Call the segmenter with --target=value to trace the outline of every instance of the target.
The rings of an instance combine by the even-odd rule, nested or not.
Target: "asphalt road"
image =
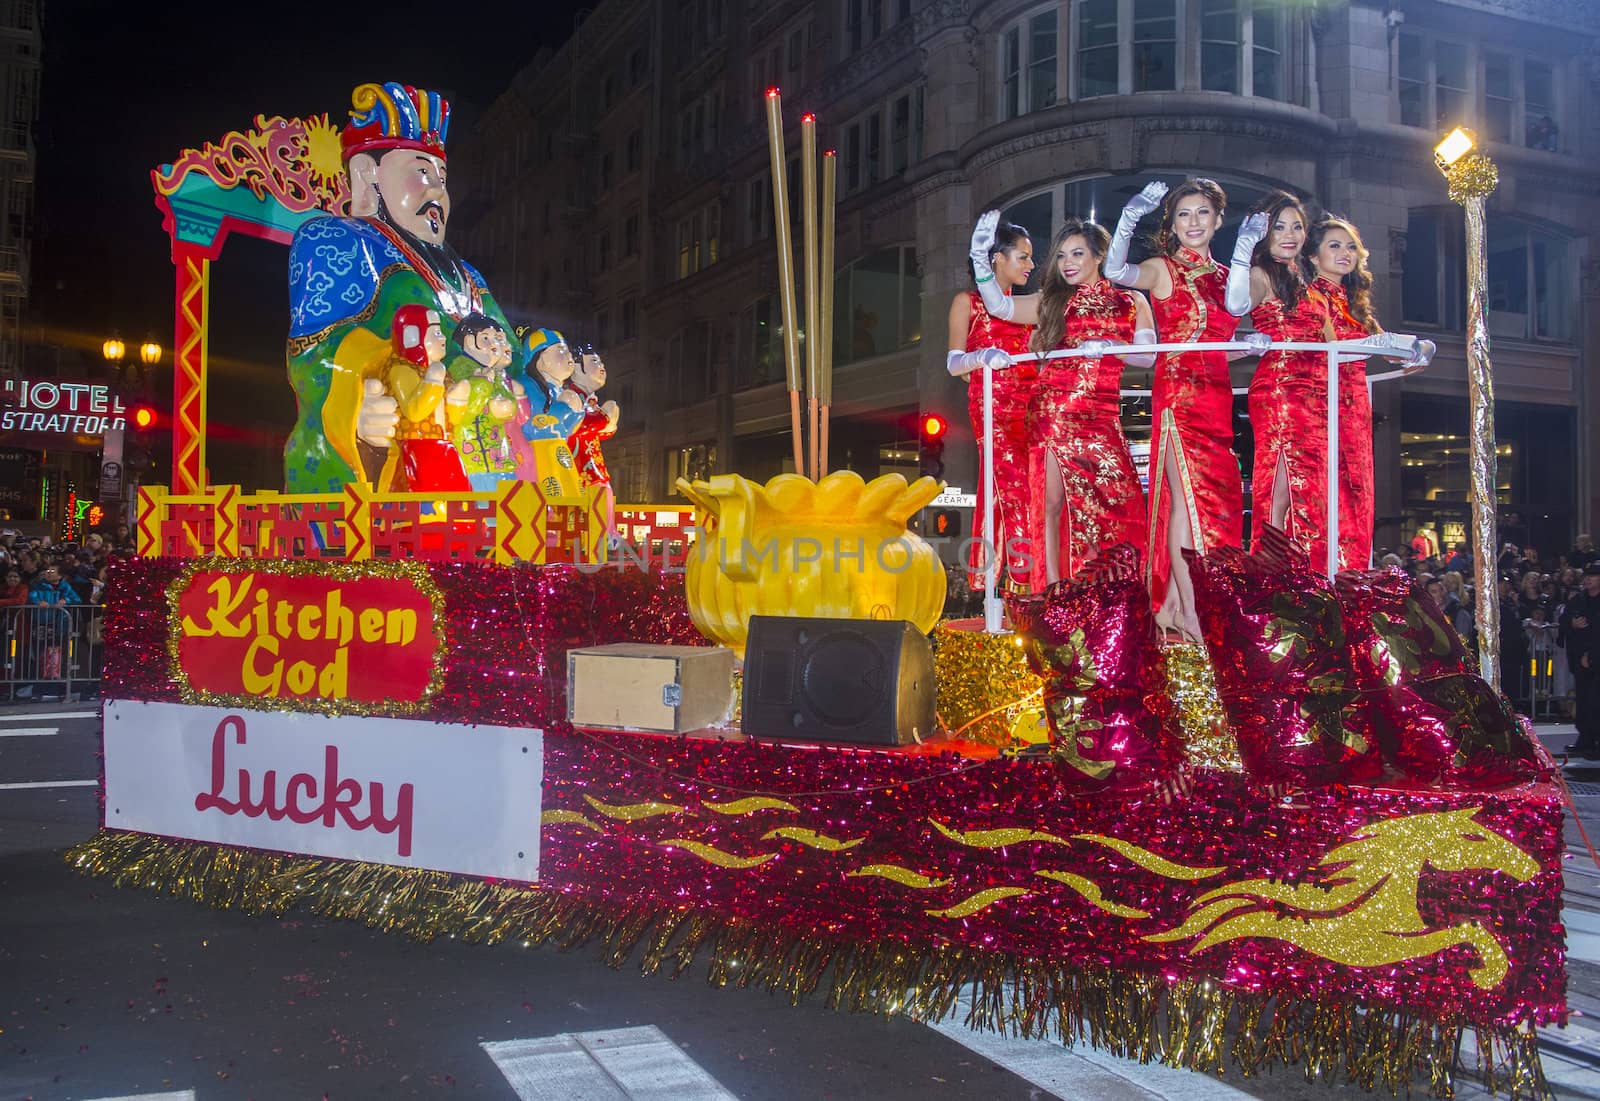
[[[1147,1067],[1088,1051],[969,1032],[958,1025],[850,1015],[745,990],[711,988],[691,975],[676,981],[606,968],[593,952],[412,942],[351,923],[253,917],[83,878],[62,864],[59,851],[95,830],[98,718],[91,705],[59,704],[0,714],[0,1101],[193,1101],[473,1097],[501,1101],[656,1101],[973,1098],[1225,1101],[1355,1096],[1354,1088],[1309,1085],[1293,1067],[1250,1082]],[[1568,876],[1574,1007],[1600,1014],[1600,871],[1572,860]],[[1546,1054],[1546,1066],[1562,1098],[1600,1097],[1600,1034],[1578,1026],[1551,1042],[1567,1045],[1568,1055]],[[1592,837],[1600,833],[1600,776],[1578,779],[1577,801]],[[1486,1096],[1464,1084],[1462,1098]]]

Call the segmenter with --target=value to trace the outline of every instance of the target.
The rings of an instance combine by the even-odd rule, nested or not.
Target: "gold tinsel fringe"
[[[613,968],[638,955],[642,972],[680,976],[704,953],[712,985],[764,988],[796,1003],[824,988],[828,1007],[937,1020],[952,1014],[964,989],[973,988],[966,1024],[1019,1036],[1081,1042],[1122,1057],[1220,1075],[1231,1060],[1247,1078],[1281,1064],[1301,1064],[1308,1080],[1346,1080],[1365,1089],[1407,1090],[1420,1075],[1432,1096],[1451,1099],[1460,1058],[1461,1025],[1443,1025],[1398,1012],[1242,993],[1200,979],[1169,983],[1159,977],[1106,969],[1082,970],[1062,962],[952,946],[926,947],[894,942],[863,943],[670,908],[590,899],[552,889],[472,880],[437,872],[246,850],[106,830],[66,852],[68,864],[121,886],[153,888],[219,908],[278,915],[295,908],[425,940],[446,937],[485,943],[553,944],[565,950],[594,942]],[[1530,1101],[1549,1096],[1532,1031],[1479,1028],[1474,1073],[1490,1091]]]

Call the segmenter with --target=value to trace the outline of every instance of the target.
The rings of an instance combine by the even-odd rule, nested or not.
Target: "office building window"
[[[844,364],[883,355],[917,344],[921,337],[921,280],[917,272],[914,248],[905,246],[880,249],[840,269],[835,275],[834,352],[835,364]]]
[[[1001,36],[1001,64],[1002,118],[1007,119],[1052,106],[1057,102],[1056,74],[1058,14],[1054,7],[1025,17],[1007,29]]]
[[[1459,125],[1475,128],[1483,139],[1551,151],[1561,150],[1555,69],[1549,61],[1467,42],[1454,42],[1419,32],[1403,31],[1399,36],[1397,64],[1397,117],[1402,124],[1442,132]],[[1475,90],[1470,75],[1482,73]]]

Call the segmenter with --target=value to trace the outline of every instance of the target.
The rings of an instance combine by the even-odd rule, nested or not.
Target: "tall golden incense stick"
[[[801,159],[802,207],[801,211],[805,302],[805,357],[809,428],[809,477],[819,480],[819,401],[821,393],[818,294],[818,258],[816,144],[816,118],[808,111],[801,118]]]
[[[829,429],[833,376],[833,332],[835,225],[837,158],[834,150],[830,149],[823,153],[822,203],[819,220],[820,243],[819,272],[821,286],[817,348],[820,363],[819,374],[820,384],[818,397],[821,407],[820,432],[820,474],[825,477],[829,470]]]
[[[799,356],[791,232],[788,206],[786,161],[783,132],[781,94],[777,86],[766,90],[766,100],[776,237],[778,248],[780,295],[783,328],[786,377],[790,400],[795,470],[802,475],[806,473],[802,422],[800,410],[801,370]]]

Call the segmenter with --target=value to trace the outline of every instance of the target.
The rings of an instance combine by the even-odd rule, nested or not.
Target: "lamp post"
[[[125,456],[125,429],[109,429],[104,434],[102,444],[102,464],[97,497],[110,511],[110,522],[115,523],[131,513],[127,506],[138,484],[139,472],[149,467],[147,431],[149,421],[131,425],[138,443],[136,448],[143,456],[130,477],[124,475],[130,456]],[[116,389],[118,400],[132,396],[127,393],[129,349],[119,337],[113,335],[102,343],[102,357],[115,369],[117,380]],[[137,349],[140,396],[148,396],[150,370],[159,364],[163,355],[163,348],[153,340],[146,340]],[[135,417],[149,415],[148,406],[140,405],[132,412]]]
[[[117,370],[119,384],[126,382],[129,349],[119,337],[113,335],[102,343],[102,357]],[[140,366],[140,381],[142,386],[147,384],[149,370],[160,363],[164,350],[161,345],[152,340],[146,340],[137,348],[137,355]]]
[[[1435,149],[1435,161],[1447,180],[1449,198],[1464,207],[1467,275],[1467,333],[1466,348],[1469,391],[1469,462],[1476,619],[1478,627],[1480,668],[1484,680],[1498,686],[1499,601],[1497,575],[1497,478],[1494,421],[1494,395],[1486,312],[1486,250],[1485,221],[1486,199],[1498,186],[1497,168],[1488,156],[1474,152],[1477,143],[1471,131],[1459,127],[1447,134]]]

